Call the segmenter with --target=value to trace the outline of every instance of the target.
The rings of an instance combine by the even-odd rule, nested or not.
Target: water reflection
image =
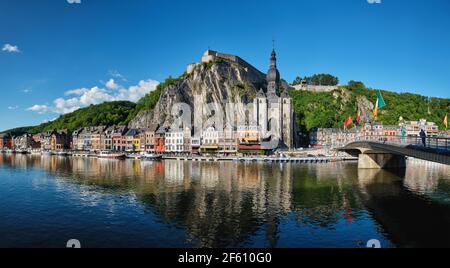
[[[43,170],[60,182],[60,191],[66,191],[67,185],[77,186],[71,190],[85,197],[78,202],[89,202],[93,208],[100,206],[96,201],[114,196],[126,196],[126,201],[139,204],[135,214],[144,212],[142,221],[130,222],[120,228],[112,222],[99,226],[92,224],[94,229],[109,228],[123,234],[122,242],[127,246],[169,246],[138,239],[127,241],[127,236],[135,235],[132,229],[145,228],[150,232],[154,226],[145,226],[145,217],[156,217],[157,222],[164,226],[172,226],[185,232],[183,246],[206,247],[244,247],[248,246],[279,247],[357,247],[359,242],[374,238],[380,239],[385,246],[413,247],[418,246],[449,246],[449,199],[449,167],[412,163],[404,173],[394,173],[386,171],[358,170],[355,164],[341,163],[298,165],[300,164],[266,164],[223,162],[199,162],[177,161],[150,162],[110,160],[91,158],[10,155],[2,154],[0,158],[0,168],[23,171],[28,177],[35,171]],[[123,217],[117,208],[111,206],[108,210],[112,217]],[[33,186],[42,185],[44,192],[46,181],[32,180]],[[99,238],[95,246],[105,246]],[[60,216],[64,222],[64,210]],[[172,234],[168,232],[166,236],[170,239]],[[89,200],[90,195],[96,198]]]
[[[450,247],[450,209],[448,198],[450,194],[449,187],[449,177],[445,175],[449,171],[449,166],[437,166],[419,162],[410,164],[406,172],[397,173],[392,171],[376,170],[359,170],[358,176],[364,190],[363,201],[365,207],[373,213],[373,217],[383,228],[393,243],[405,247]],[[433,192],[439,192],[442,198],[437,197]]]

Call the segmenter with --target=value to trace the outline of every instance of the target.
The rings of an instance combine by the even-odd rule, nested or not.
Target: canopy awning
[[[220,146],[210,145],[204,145],[199,148],[204,149],[218,149],[219,147]]]

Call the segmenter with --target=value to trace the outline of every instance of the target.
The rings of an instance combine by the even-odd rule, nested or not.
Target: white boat
[[[53,152],[49,151],[44,151],[40,154],[47,156],[49,156],[53,155]]]
[[[126,155],[123,153],[114,153],[107,151],[103,151],[99,153],[98,152],[97,157],[102,158],[118,159],[125,158]]]
[[[141,155],[139,154],[126,154],[126,158],[136,159],[140,159],[141,157]]]
[[[152,161],[156,160],[160,160],[162,157],[161,155],[151,154],[146,154],[148,153],[144,154],[141,157],[142,160],[152,160]]]
[[[68,153],[63,151],[60,151],[56,152],[56,155],[61,156],[67,156],[68,154]]]

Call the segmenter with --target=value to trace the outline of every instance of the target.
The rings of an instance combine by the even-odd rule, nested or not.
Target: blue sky
[[[68,3],[73,0],[0,0],[0,89],[3,103],[0,107],[0,129],[37,124],[82,106],[107,100],[123,99],[136,100],[169,75],[176,76],[184,72],[187,64],[199,61],[203,52],[208,48],[238,55],[263,71],[267,70],[273,37],[275,38],[279,61],[278,65],[283,78],[290,82],[298,75],[304,76],[316,73],[330,73],[339,77],[342,84],[352,79],[363,81],[367,86],[402,92],[410,92],[439,97],[449,97],[450,51],[450,0],[381,0],[381,4],[369,4],[367,0],[295,0],[290,1],[226,0],[193,1],[145,0],[78,0],[82,3]]]

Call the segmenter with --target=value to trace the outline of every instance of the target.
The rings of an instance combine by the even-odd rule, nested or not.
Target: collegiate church
[[[252,125],[256,124],[260,130],[260,135],[263,140],[278,139],[279,143],[277,147],[293,149],[295,145],[294,136],[294,116],[291,97],[287,91],[287,88],[282,86],[279,72],[277,68],[276,51],[273,48],[270,60],[270,67],[266,76],[267,87],[265,91],[261,88],[253,101],[253,116]],[[202,63],[212,62],[218,59],[224,59],[228,61],[236,62],[245,67],[259,72],[256,68],[239,57],[235,55],[221,53],[211,50],[207,50],[202,57]],[[190,65],[188,68],[188,73],[192,72],[196,65]]]
[[[277,68],[276,59],[276,53],[273,49],[271,56],[270,63],[270,67],[267,74],[267,89],[265,93],[261,88],[254,100],[254,118],[261,131],[262,137],[267,138],[270,136],[280,139],[280,147],[294,148],[294,117],[292,105],[292,100],[286,89],[281,87],[280,74]]]

